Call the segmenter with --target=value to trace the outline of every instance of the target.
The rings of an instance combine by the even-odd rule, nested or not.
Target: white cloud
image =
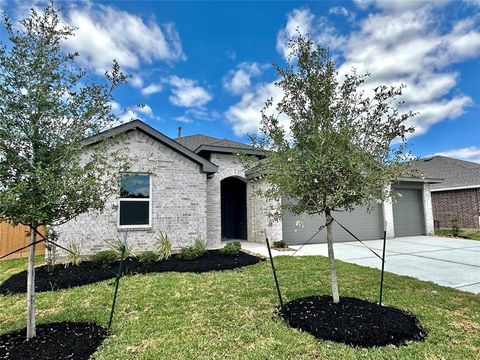
[[[176,120],[183,123],[193,123],[193,120],[185,116],[179,116],[175,118],[177,119]]]
[[[119,121],[118,119],[119,124],[123,124],[137,119],[141,119],[141,118],[138,113],[134,110],[130,109],[128,109],[122,113],[119,116],[118,114]]]
[[[277,35],[276,50],[281,54],[286,58],[287,58],[290,52],[288,45],[288,41],[298,35],[298,31],[303,34],[311,33],[314,16],[309,9],[295,9],[287,15],[287,23],[284,29],[281,30]]]
[[[110,104],[112,112],[116,114],[120,112],[121,108],[119,103],[115,101],[111,101]]]
[[[137,119],[145,120],[143,119],[148,118],[156,120],[160,120],[160,118],[154,114],[153,110],[150,106],[146,104],[134,106],[129,108],[123,109],[118,102],[112,101],[110,104],[112,109],[112,113],[118,117],[118,124],[121,124]]]
[[[151,84],[143,88],[142,89],[141,91],[143,95],[149,95],[163,91],[162,90],[162,86],[159,84]]]
[[[251,78],[261,75],[261,67],[256,62],[250,63],[245,62],[238,65],[236,69],[230,70],[228,74],[224,77],[223,81],[223,85],[226,90],[234,95],[238,95],[244,93],[251,85]]]
[[[185,78],[181,78],[177,76],[172,76],[168,79],[168,83],[172,86],[172,94],[169,98],[170,102],[175,105],[181,107],[200,107],[204,105],[210,101],[212,97],[207,90],[200,86],[193,80]]]
[[[423,7],[426,5],[432,7],[440,7],[445,5],[452,0],[436,0],[432,1],[418,0],[354,0],[354,2],[359,8],[364,10],[372,6],[385,10],[393,12],[401,12],[411,10],[415,10]]]
[[[207,121],[214,121],[221,118],[221,113],[215,110],[209,110],[202,108],[190,108],[185,111],[186,116],[200,120]]]
[[[475,162],[480,163],[480,147],[476,146],[469,146],[471,147],[467,147],[458,149],[454,149],[441,152],[438,152],[434,154],[428,155],[429,156],[441,155],[444,156],[451,157],[463,160]]]
[[[140,113],[145,114],[147,116],[151,116],[153,115],[153,111],[149,105],[145,104],[142,105],[144,106],[140,106],[136,107],[136,110]]]
[[[112,60],[116,59],[124,69],[138,69],[143,62],[149,64],[156,60],[172,61],[185,59],[181,44],[180,38],[173,23],[169,23],[160,25],[152,21],[147,23],[139,16],[115,8],[107,5],[96,5],[80,8],[73,6],[65,10],[64,21],[70,25],[78,28],[74,36],[65,41],[66,46],[73,51],[78,51],[80,55],[79,61],[102,75],[105,70],[111,68]]]
[[[334,52],[343,47],[347,39],[346,36],[339,34],[334,27],[326,17],[320,17],[316,18],[309,9],[303,8],[305,9],[295,9],[290,13],[288,14],[286,26],[278,32],[276,46],[277,51],[286,59],[287,59],[290,53],[290,49],[288,45],[290,39],[297,37],[299,33],[303,35],[309,34],[314,41],[320,44],[324,47],[328,47]]]
[[[287,56],[285,34],[295,35],[291,30],[299,23],[303,22],[303,34],[309,33],[315,43],[319,43],[325,46],[329,43],[337,43],[343,61],[338,69],[340,79],[354,68],[360,74],[371,73],[363,87],[367,94],[371,94],[372,89],[379,85],[407,85],[403,93],[403,111],[410,110],[421,113],[411,121],[416,127],[416,135],[423,134],[434,124],[446,119],[458,118],[472,102],[471,97],[454,91],[460,75],[451,69],[452,64],[480,56],[480,19],[476,17],[465,18],[457,21],[448,28],[448,24],[442,23],[433,8],[446,5],[444,0],[434,4],[414,1],[357,1],[357,5],[364,8],[371,6],[381,7],[381,11],[372,12],[358,23],[358,29],[347,35],[341,34],[323,17],[315,17],[308,9],[294,10],[289,14],[285,28],[279,31],[277,38],[277,49],[281,55]],[[335,12],[344,13],[339,8]]]
[[[144,83],[142,78],[138,74],[134,75],[129,79],[129,82],[133,87],[138,88],[142,88]]]
[[[368,16],[360,25],[360,30],[350,35],[344,50],[344,62],[338,70],[341,75],[350,72],[353,67],[360,73],[371,72],[372,76],[367,80],[365,87],[372,88],[380,84],[394,85],[407,84],[403,98],[405,102],[404,110],[410,110],[421,113],[411,121],[416,127],[416,135],[423,134],[434,124],[446,119],[458,118],[473,101],[467,96],[462,94],[450,95],[457,84],[458,74],[449,69],[449,65],[480,55],[480,31],[474,19],[466,19],[459,21],[448,31],[440,34],[437,30],[437,20],[427,7],[397,14],[379,13]]]
[[[336,6],[329,9],[329,14],[341,16],[345,17],[348,21],[352,22],[354,21],[356,16],[355,13],[352,12],[343,6]]]
[[[261,110],[269,98],[273,98],[275,102],[271,108],[275,108],[277,103],[283,98],[283,90],[275,86],[274,82],[258,84],[253,91],[248,92],[244,94],[239,102],[229,108],[225,115],[228,121],[232,126],[235,134],[239,136],[249,133],[257,133],[259,129],[259,125],[261,120]],[[284,119],[281,119],[286,127],[288,122]]]

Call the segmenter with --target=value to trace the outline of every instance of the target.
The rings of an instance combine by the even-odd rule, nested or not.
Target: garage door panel
[[[339,222],[347,228],[358,237],[363,240],[379,239],[382,235],[382,222],[380,206],[376,205],[369,214],[366,208],[361,207],[357,208],[351,212],[333,212],[332,216]],[[303,244],[312,236],[317,232],[319,227],[325,224],[325,219],[324,215],[309,215],[297,216],[290,214],[285,214],[283,218],[283,238],[289,245]],[[334,242],[338,242],[355,241],[355,239],[337,224],[334,221],[333,228],[333,234]],[[326,229],[323,229],[320,233],[315,236],[309,243],[326,243]],[[302,223],[302,226],[298,226],[297,222]]]
[[[421,202],[421,191],[414,189],[395,189],[400,195],[393,204],[394,225],[395,237],[421,235],[423,234],[423,214]]]

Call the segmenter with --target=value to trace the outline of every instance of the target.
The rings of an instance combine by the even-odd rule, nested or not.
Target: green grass
[[[459,237],[474,240],[480,240],[480,230],[462,230],[464,229],[460,230],[460,234]],[[451,237],[453,237],[452,230],[450,229],[438,229],[440,230],[435,230],[435,235]]]
[[[97,359],[476,359],[480,353],[480,297],[475,295],[388,273],[385,277],[384,303],[414,312],[430,333],[426,341],[396,348],[391,346],[380,348],[360,349],[330,342],[318,342],[311,336],[288,327],[273,314],[277,304],[269,264],[264,262],[253,266],[237,270],[201,274],[171,273],[139,275],[122,278],[112,335],[103,344],[95,355]],[[113,281],[106,281],[82,287],[37,295],[37,323],[58,321],[93,321],[106,326],[113,293]],[[308,295],[329,293],[328,265],[326,257],[277,257],[276,263],[284,297],[289,300]],[[340,293],[344,296],[353,296],[373,301],[377,299],[379,271],[338,261]],[[24,295],[0,296],[0,334],[24,327],[26,299]],[[25,268],[25,261],[0,262],[0,281]]]

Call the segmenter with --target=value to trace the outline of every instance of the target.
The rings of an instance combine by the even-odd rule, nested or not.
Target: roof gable
[[[111,138],[128,132],[137,130],[160,142],[166,146],[181,154],[187,158],[201,166],[202,172],[209,173],[213,173],[217,172],[218,166],[200,156],[188,148],[160,132],[140,120],[134,120],[110,129],[87,139],[85,144],[91,145],[99,142],[107,138]]]

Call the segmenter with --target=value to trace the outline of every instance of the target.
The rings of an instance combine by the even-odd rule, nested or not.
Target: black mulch
[[[310,333],[319,340],[329,340],[344,343],[348,345],[362,347],[384,346],[389,344],[400,345],[413,341],[421,341],[426,337],[426,333],[415,316],[397,308],[384,306],[354,298],[341,298],[339,304],[334,304],[330,296],[311,296],[297,299],[285,304],[285,308],[281,315],[291,327]]]
[[[200,258],[189,261],[182,260],[174,254],[171,258],[148,265],[140,263],[136,258],[128,258],[124,263],[124,274],[140,274],[156,272],[187,272],[200,273],[213,271],[233,269],[255,264],[263,260],[261,258],[242,252],[233,256],[222,255],[218,250],[210,250]],[[74,287],[93,283],[114,278],[118,271],[118,263],[113,264],[105,268],[101,268],[94,266],[90,261],[85,261],[77,266],[70,266],[66,268],[61,264],[55,266],[53,270],[44,265],[36,268],[35,275],[35,287],[37,292],[49,291]],[[24,271],[13,275],[0,285],[0,294],[7,295],[5,294],[26,293],[27,272]]]
[[[27,359],[34,360],[44,360],[73,359],[78,360],[87,359],[93,354],[103,341],[107,337],[108,333],[106,329],[96,324],[90,323],[61,322],[57,323],[44,324],[37,326],[36,332],[37,336],[27,341],[26,338],[26,329],[0,335],[0,359],[23,360]]]

